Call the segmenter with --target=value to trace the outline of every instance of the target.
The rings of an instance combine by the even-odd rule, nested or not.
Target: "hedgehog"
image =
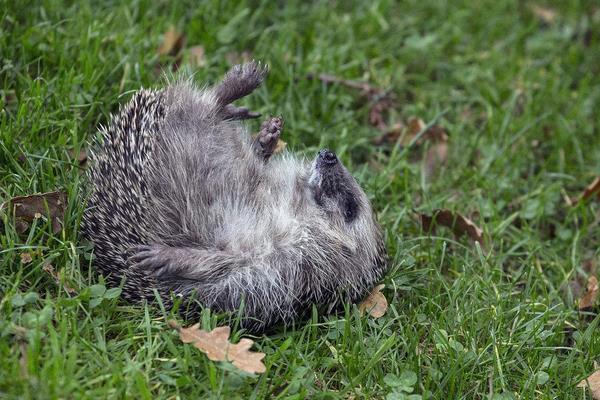
[[[91,153],[85,195],[87,203],[82,220],[82,234],[93,246],[93,265],[111,287],[122,285],[122,295],[128,302],[161,301],[169,308],[176,304],[185,310],[207,308],[217,312],[238,313],[241,326],[257,333],[276,326],[288,326],[305,317],[315,306],[319,312],[330,313],[364,297],[383,276],[388,264],[382,231],[365,192],[332,151],[323,148],[312,161],[285,151],[273,155],[283,129],[283,119],[277,116],[266,119],[255,137],[249,134],[242,121],[260,115],[232,103],[248,95],[261,85],[269,70],[265,65],[254,61],[231,68],[220,83],[211,87],[198,88],[189,80],[171,82],[161,89],[141,89],[99,131]]]

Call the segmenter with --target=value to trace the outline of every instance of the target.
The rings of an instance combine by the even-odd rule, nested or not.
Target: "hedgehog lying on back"
[[[246,109],[232,105],[233,101],[249,94],[261,84],[267,69],[253,62],[233,67],[217,86],[202,91],[187,83],[174,84],[161,91],[140,90],[101,132],[103,139],[91,157],[89,199],[83,218],[83,233],[94,245],[94,266],[114,286],[123,283],[123,297],[134,301],[155,299],[156,292],[169,307],[172,294],[181,297],[186,304],[195,302],[218,311],[241,311],[243,326],[256,332],[280,323],[288,324],[304,316],[313,304],[327,312],[339,307],[345,301],[357,301],[364,297],[386,271],[386,253],[381,233],[366,195],[332,151],[322,149],[311,163],[287,153],[271,157],[281,133],[282,120],[276,117],[266,121],[256,139],[252,140],[238,120],[256,116]]]

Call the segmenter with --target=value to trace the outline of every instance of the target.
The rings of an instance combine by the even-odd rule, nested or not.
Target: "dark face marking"
[[[357,199],[357,193],[358,189],[352,177],[338,160],[336,154],[326,149],[322,149],[318,154],[315,166],[321,176],[320,185],[313,188],[313,193],[316,203],[323,207],[325,203],[325,199],[329,199],[336,203],[338,209],[343,216],[345,221],[349,223],[357,218],[359,211],[359,203]]]

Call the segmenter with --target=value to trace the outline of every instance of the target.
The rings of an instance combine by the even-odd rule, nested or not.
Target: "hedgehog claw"
[[[140,245],[129,248],[128,251],[135,253],[126,260],[131,264],[131,268],[147,270],[146,272],[156,273],[158,271],[163,267],[165,267],[169,260],[163,256],[167,247],[158,245]]]
[[[262,123],[260,132],[256,136],[254,143],[255,150],[260,157],[262,157],[265,161],[268,160],[275,150],[283,128],[283,119],[280,115],[279,117],[272,117],[266,120]]]

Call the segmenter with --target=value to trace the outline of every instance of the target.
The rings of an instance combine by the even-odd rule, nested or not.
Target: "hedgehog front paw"
[[[267,160],[272,155],[276,148],[283,128],[283,119],[280,115],[279,117],[273,117],[263,122],[260,131],[256,137],[254,142],[255,150],[259,156]]]
[[[143,270],[146,274],[161,275],[164,271],[170,267],[173,260],[173,248],[166,246],[153,244],[155,245],[140,245],[132,247],[128,250],[134,254],[127,259],[132,268]]]

